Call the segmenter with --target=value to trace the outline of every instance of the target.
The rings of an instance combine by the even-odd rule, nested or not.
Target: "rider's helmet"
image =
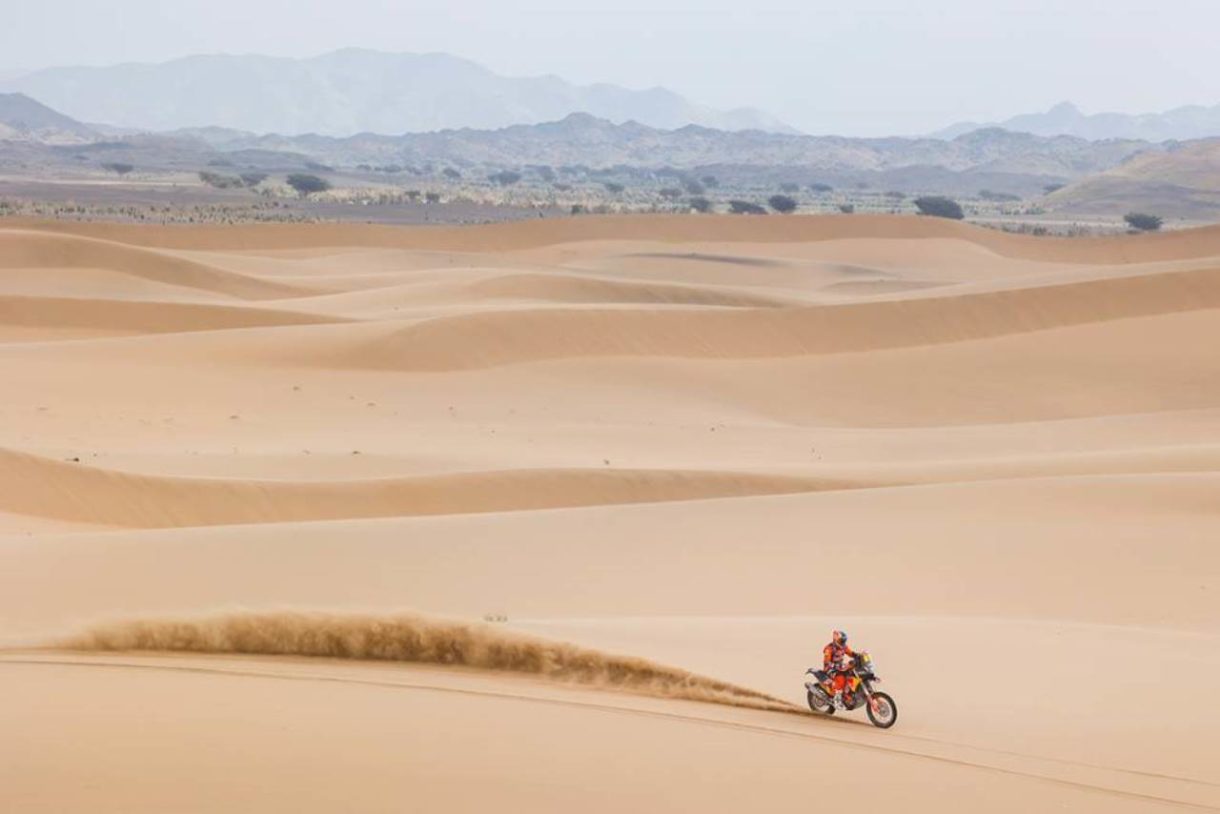
[[[841,645],[846,645],[848,638],[848,636],[846,632],[842,630],[834,630],[832,634],[832,638],[835,644]]]

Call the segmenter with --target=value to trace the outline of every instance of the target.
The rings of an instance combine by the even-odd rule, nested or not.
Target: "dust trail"
[[[640,658],[625,656],[506,630],[497,626],[415,613],[384,615],[348,614],[308,611],[233,612],[201,617],[137,619],[99,625],[55,643],[69,649],[101,651],[167,651],[306,656],[393,661],[456,666],[540,676],[563,682],[667,698],[694,700],[734,706],[790,712],[796,707],[764,693]]]

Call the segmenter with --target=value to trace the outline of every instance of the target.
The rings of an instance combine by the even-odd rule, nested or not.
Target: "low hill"
[[[56,111],[21,93],[0,94],[0,141],[25,141],[52,144],[67,144],[82,143],[95,140],[98,135],[90,127]]]
[[[1164,217],[1196,219],[1220,217],[1220,138],[1177,145],[1167,150],[1138,155],[1105,172],[1084,178],[1050,196],[1048,202],[1057,209],[1091,214],[1120,214],[1134,210],[1153,212]]]

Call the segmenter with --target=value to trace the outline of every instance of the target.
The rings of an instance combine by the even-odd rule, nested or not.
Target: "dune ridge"
[[[19,516],[127,528],[165,528],[487,513],[896,488],[930,484],[1014,480],[1124,477],[1136,475],[1211,475],[1220,471],[1220,447],[1214,446],[1138,449],[1098,453],[1052,454],[977,461],[944,459],[913,464],[879,462],[825,467],[814,472],[758,472],[706,469],[548,468],[491,470],[350,480],[293,480],[139,474],[0,449],[0,510]],[[1178,496],[1184,501],[1193,493],[1181,482]]]
[[[795,216],[757,218],[647,214],[529,220],[473,226],[430,226],[402,227],[361,224],[263,224],[239,226],[162,226],[13,219],[14,224],[23,228],[161,248],[245,250],[271,250],[349,246],[464,251],[519,251],[572,242],[604,240],[647,240],[678,244],[708,242],[752,242],[771,243],[866,239],[958,239],[985,247],[1000,255],[1048,261],[1121,264],[1220,255],[1220,225],[1163,233],[1082,238],[1038,237],[1012,234],[955,221],[899,215]]]
[[[674,309],[638,308],[538,309],[465,314],[435,318],[403,327],[398,334],[324,357],[324,362],[356,367],[431,370],[469,369],[576,356],[653,356],[744,359],[852,352],[918,345],[946,344],[1121,319],[1220,308],[1220,271],[1217,267],[977,293],[807,307],[752,309]]]
[[[286,310],[204,303],[126,301],[53,297],[0,295],[0,325],[40,328],[75,328],[99,331],[124,331],[136,333],[180,333],[260,327],[331,324],[348,321],[342,317],[305,313]]]
[[[0,508],[17,514],[135,528],[154,528],[352,518],[475,513],[786,493],[858,487],[854,482],[808,476],[705,470],[587,469],[525,469],[325,482],[176,477],[134,474],[0,449]]]
[[[485,623],[473,623],[414,612],[379,615],[282,610],[257,612],[234,612],[194,617],[137,619],[98,625],[54,642],[57,647],[90,651],[176,651],[216,654],[247,654],[394,661],[525,674],[563,682],[661,697],[777,711],[797,711],[791,704],[761,692],[652,661],[510,631]]]
[[[174,256],[154,249],[101,239],[62,233],[0,229],[0,269],[63,267],[107,268],[137,277],[252,300],[282,298],[314,293],[312,289],[223,270],[210,265]]]
[[[730,308],[774,308],[794,305],[800,302],[779,297],[713,286],[654,282],[647,283],[608,279],[583,275],[568,275],[561,277],[554,274],[517,273],[497,275],[466,285],[466,294],[481,298],[532,299],[570,303],[607,303],[708,306]]]

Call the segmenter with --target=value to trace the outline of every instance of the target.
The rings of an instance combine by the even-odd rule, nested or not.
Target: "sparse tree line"
[[[238,188],[253,188],[258,186],[269,177],[267,173],[261,172],[248,172],[237,175],[230,175],[209,171],[202,171],[198,173],[200,180],[212,187],[221,189]]]
[[[198,172],[199,179],[207,185],[217,189],[252,189],[258,187],[270,177],[268,173],[254,171],[231,175],[208,170]],[[324,192],[332,189],[332,184],[321,176],[305,173],[291,173],[286,176],[285,183],[303,198],[315,193]]]
[[[552,207],[560,202],[559,198],[578,199],[569,206],[573,214],[618,211],[687,211],[697,213],[725,212],[740,215],[790,214],[802,210],[854,214],[863,199],[865,211],[898,213],[913,210],[919,215],[957,220],[965,219],[967,212],[959,201],[946,195],[923,195],[912,198],[903,190],[869,191],[867,183],[857,182],[844,192],[824,181],[778,181],[778,192],[753,199],[746,197],[711,197],[724,186],[718,176],[668,168],[649,170],[629,167],[595,168],[578,165],[556,167],[537,165],[501,169],[484,174],[426,162],[422,167],[394,164],[357,166],[360,171],[394,174],[406,172],[441,179],[444,185],[470,190],[485,185],[504,191],[505,199],[462,192],[450,200],[476,201],[483,196],[485,204],[510,203],[523,206],[546,205],[548,192]],[[389,191],[345,189],[334,201],[394,204],[400,202],[441,203],[441,192],[414,190]],[[275,189],[263,187],[270,174],[258,171],[227,173],[208,169],[198,172],[200,181],[216,189],[257,189],[263,196],[275,196]],[[977,203],[970,211],[975,215],[998,211],[1010,216],[1043,214],[1043,209],[1023,203],[1020,195],[981,188],[971,200],[984,202],[982,210]],[[317,173],[289,173],[283,183],[303,199],[334,189],[332,182]],[[1123,218],[1133,233],[1161,230],[1164,220],[1156,215],[1134,211]],[[124,178],[136,168],[128,162],[108,162],[100,166]],[[311,160],[305,166],[318,172],[334,172],[332,167]],[[1047,183],[1041,191],[1052,196],[1064,185]],[[208,166],[234,166],[227,159],[214,159]]]

